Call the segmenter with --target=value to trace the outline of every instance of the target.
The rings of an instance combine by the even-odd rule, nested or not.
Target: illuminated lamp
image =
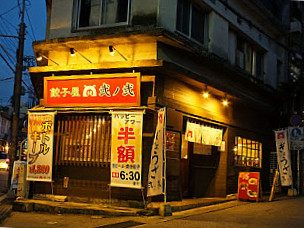
[[[226,93],[225,96],[223,100],[222,101],[223,106],[228,106],[229,102],[227,98],[227,97]]]
[[[82,58],[83,58],[90,63],[92,63],[90,60],[77,50],[74,48],[70,48],[70,54],[71,56],[75,56],[77,52]]]
[[[53,60],[42,54],[37,52],[36,55],[36,59],[37,61],[41,61],[43,58],[49,60],[54,63],[58,66],[59,66],[59,64]]]
[[[207,88],[207,84],[205,87],[205,90],[203,92],[203,96],[204,98],[208,98],[209,96],[209,92]]]
[[[128,61],[128,59],[119,52],[114,46],[110,45],[109,48],[109,52],[111,56],[114,56],[115,52],[115,51],[126,61]]]

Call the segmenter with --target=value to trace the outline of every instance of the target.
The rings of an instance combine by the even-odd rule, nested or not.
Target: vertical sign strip
[[[119,187],[136,188],[141,188],[141,181],[142,177],[141,173],[142,167],[142,134],[143,116],[143,112],[122,112],[116,111],[112,113],[112,126],[111,159],[111,186]]]
[[[48,112],[46,113],[29,113],[28,130],[28,143],[27,166],[27,181],[38,181],[51,182],[52,180],[53,149],[54,127],[54,122],[55,112]]]
[[[280,131],[275,131],[276,144],[277,152],[277,157],[279,166],[281,181],[282,186],[288,186],[292,185],[292,178],[291,163],[289,150],[287,136],[287,130],[278,130]]]
[[[147,196],[153,196],[163,194],[165,190],[165,186],[163,186],[165,181],[166,180],[163,180],[165,170],[164,169],[164,161],[165,156],[164,149],[164,137],[165,109],[163,108],[158,111],[158,119],[154,140],[152,147],[150,163],[148,181],[148,187]]]

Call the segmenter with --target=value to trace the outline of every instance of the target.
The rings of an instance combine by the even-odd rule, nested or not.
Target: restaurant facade
[[[273,90],[268,89],[243,70],[233,68],[217,55],[203,54],[194,42],[192,47],[189,42],[164,28],[152,27],[139,29],[135,26],[130,30],[122,28],[113,33],[109,30],[97,34],[92,30],[83,30],[87,25],[78,24],[78,28],[67,34],[57,31],[55,15],[64,13],[56,8],[60,1],[47,1],[49,16],[48,35],[45,41],[34,42],[33,47],[37,57],[43,57],[36,67],[30,68],[31,80],[40,99],[40,104],[29,111],[29,128],[28,133],[29,145],[28,166],[28,178],[31,182],[31,195],[50,194],[67,196],[69,200],[91,201],[97,199],[142,200],[147,197],[148,179],[150,162],[154,162],[154,169],[159,168],[151,149],[155,147],[156,127],[159,122],[158,110],[165,107],[165,135],[164,146],[166,153],[166,191],[168,200],[179,200],[190,197],[224,197],[228,194],[237,192],[238,175],[240,171],[255,171],[261,173],[261,183],[264,188],[268,188],[269,168],[269,153],[275,149],[272,129],[276,128],[278,114],[276,108],[277,98]],[[209,21],[218,20],[215,11],[209,11]],[[135,14],[135,0],[132,6],[128,6],[128,15]],[[162,196],[158,196],[154,200],[162,200]],[[210,34],[217,34],[210,29]]]

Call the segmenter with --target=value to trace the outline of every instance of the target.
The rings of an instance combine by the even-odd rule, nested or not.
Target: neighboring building
[[[289,1],[272,1],[270,6],[267,1],[231,0],[202,0],[198,1],[180,0],[152,0],[148,1],[136,0],[47,0],[47,19],[46,40],[33,43],[35,54],[43,57],[36,67],[30,68],[31,79],[40,99],[40,106],[32,109],[33,112],[56,110],[53,166],[54,194],[72,197],[109,198],[110,168],[109,159],[111,136],[111,109],[145,110],[142,147],[143,155],[142,186],[146,187],[150,157],[156,122],[156,110],[161,107],[167,107],[167,132],[174,140],[174,145],[167,153],[167,192],[169,200],[180,200],[184,197],[222,196],[237,192],[237,179],[239,171],[261,171],[263,189],[269,188],[269,153],[275,150],[273,130],[278,127],[279,115],[277,90],[281,82],[288,82],[288,42],[287,29],[289,25]],[[59,79],[63,76],[73,77],[83,75],[89,79],[105,74],[119,73],[121,76],[134,71],[141,74],[141,104],[137,107],[128,107],[105,104],[94,107],[85,103],[77,107],[71,103],[66,105],[50,105],[44,95],[44,78]],[[221,130],[223,142],[220,146],[197,144],[186,140],[185,132],[189,123],[201,128],[202,126]],[[122,189],[112,189],[112,198],[142,200],[140,190]],[[52,193],[50,183],[34,182],[32,186],[33,193]],[[102,138],[89,141],[82,138],[91,136],[99,126],[102,132]],[[71,95],[65,88],[56,87],[58,94],[63,100]],[[81,157],[85,152],[83,147],[95,154],[85,158]],[[109,53],[109,47],[117,51],[113,57]],[[209,92],[209,98],[202,97],[204,90]],[[221,104],[224,99],[228,99],[228,105]],[[83,132],[77,136],[75,129]],[[70,56],[76,52],[76,56]]]
[[[7,113],[3,111],[0,111],[0,151],[4,151],[7,153],[8,151],[6,147],[7,147],[9,138],[11,133],[11,116]]]

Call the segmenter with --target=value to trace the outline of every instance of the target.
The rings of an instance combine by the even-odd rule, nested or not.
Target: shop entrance
[[[220,153],[217,148],[217,147],[190,142],[184,141],[183,149],[182,164],[182,171],[181,169],[182,177],[182,189],[183,197],[205,197],[210,196],[210,192],[212,185],[219,163]]]

